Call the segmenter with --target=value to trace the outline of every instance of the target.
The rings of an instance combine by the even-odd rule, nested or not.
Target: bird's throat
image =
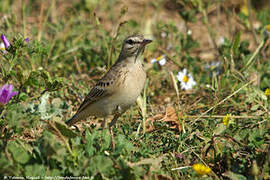
[[[138,50],[135,57],[134,62],[135,63],[137,59],[140,55],[144,53],[145,47],[146,46],[141,46]]]

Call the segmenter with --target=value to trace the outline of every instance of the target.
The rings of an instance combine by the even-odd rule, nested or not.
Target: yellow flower
[[[230,121],[230,116],[232,115],[228,114],[225,114],[227,115],[223,117],[223,123],[226,127],[228,125]]]
[[[270,31],[270,24],[269,24],[265,26],[266,29],[269,33]]]
[[[186,74],[183,78],[183,80],[186,84],[189,80],[188,75],[187,77]]]
[[[167,56],[163,55],[156,58],[153,58],[151,61],[152,64],[157,62],[162,66],[164,66],[166,63],[166,57]]]
[[[270,24],[268,24],[267,26],[266,24],[264,31],[264,35],[269,38],[270,36]]]
[[[268,96],[270,96],[270,88],[267,88],[265,91],[265,95]]]
[[[192,166],[192,167],[195,172],[201,176],[210,174],[211,173],[211,169],[208,167],[202,164],[197,163]]]
[[[248,3],[247,0],[244,0],[240,7],[240,12],[247,16],[249,15]]]

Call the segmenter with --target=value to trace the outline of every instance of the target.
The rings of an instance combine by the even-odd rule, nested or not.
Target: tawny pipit
[[[134,35],[126,38],[123,43],[121,52],[116,62],[110,69],[96,84],[91,90],[79,108],[77,112],[67,123],[70,126],[79,121],[85,119],[89,116],[104,117],[104,118],[110,115],[114,115],[113,119],[109,125],[110,133],[111,132],[111,128],[115,123],[119,116],[123,113],[134,103],[141,92],[144,86],[146,74],[143,68],[141,60],[141,56],[144,51],[145,47],[148,43],[152,42],[152,40],[146,39],[141,35]],[[103,124],[103,126],[105,122],[105,118]]]

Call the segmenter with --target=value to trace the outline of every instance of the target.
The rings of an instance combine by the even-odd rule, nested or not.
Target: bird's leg
[[[101,125],[103,131],[106,125],[106,120],[105,116],[102,122],[102,127]]]
[[[111,139],[112,147],[113,151],[115,149],[114,136],[112,129],[112,127],[116,122],[118,118],[119,118],[121,114],[117,114],[112,118],[114,119],[110,122],[109,127],[109,131],[111,135]]]

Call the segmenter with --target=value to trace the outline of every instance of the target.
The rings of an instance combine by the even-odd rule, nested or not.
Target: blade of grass
[[[173,73],[171,72],[173,71],[169,71],[169,73],[172,79],[174,88],[176,93],[178,102],[180,101],[179,94],[179,89],[177,83],[177,82]]]
[[[136,136],[137,137],[138,137],[141,126],[142,126],[143,130],[143,135],[145,134],[146,130],[146,117],[147,111],[146,104],[147,104],[146,100],[147,90],[149,79],[146,79],[145,85],[144,87],[143,96],[140,95],[137,100],[137,104],[138,104],[141,110],[142,118],[143,118],[137,129]]]
[[[265,40],[263,40],[259,45],[248,61],[245,66],[241,69],[241,73],[242,72],[249,68],[249,67],[253,61],[260,51],[264,45],[265,44]]]
[[[146,130],[146,120],[147,110],[146,106],[147,104],[146,100],[147,94],[146,95],[147,91],[147,90],[149,79],[146,79],[144,90],[143,95],[143,112],[142,110],[143,114],[143,134],[145,134]]]

